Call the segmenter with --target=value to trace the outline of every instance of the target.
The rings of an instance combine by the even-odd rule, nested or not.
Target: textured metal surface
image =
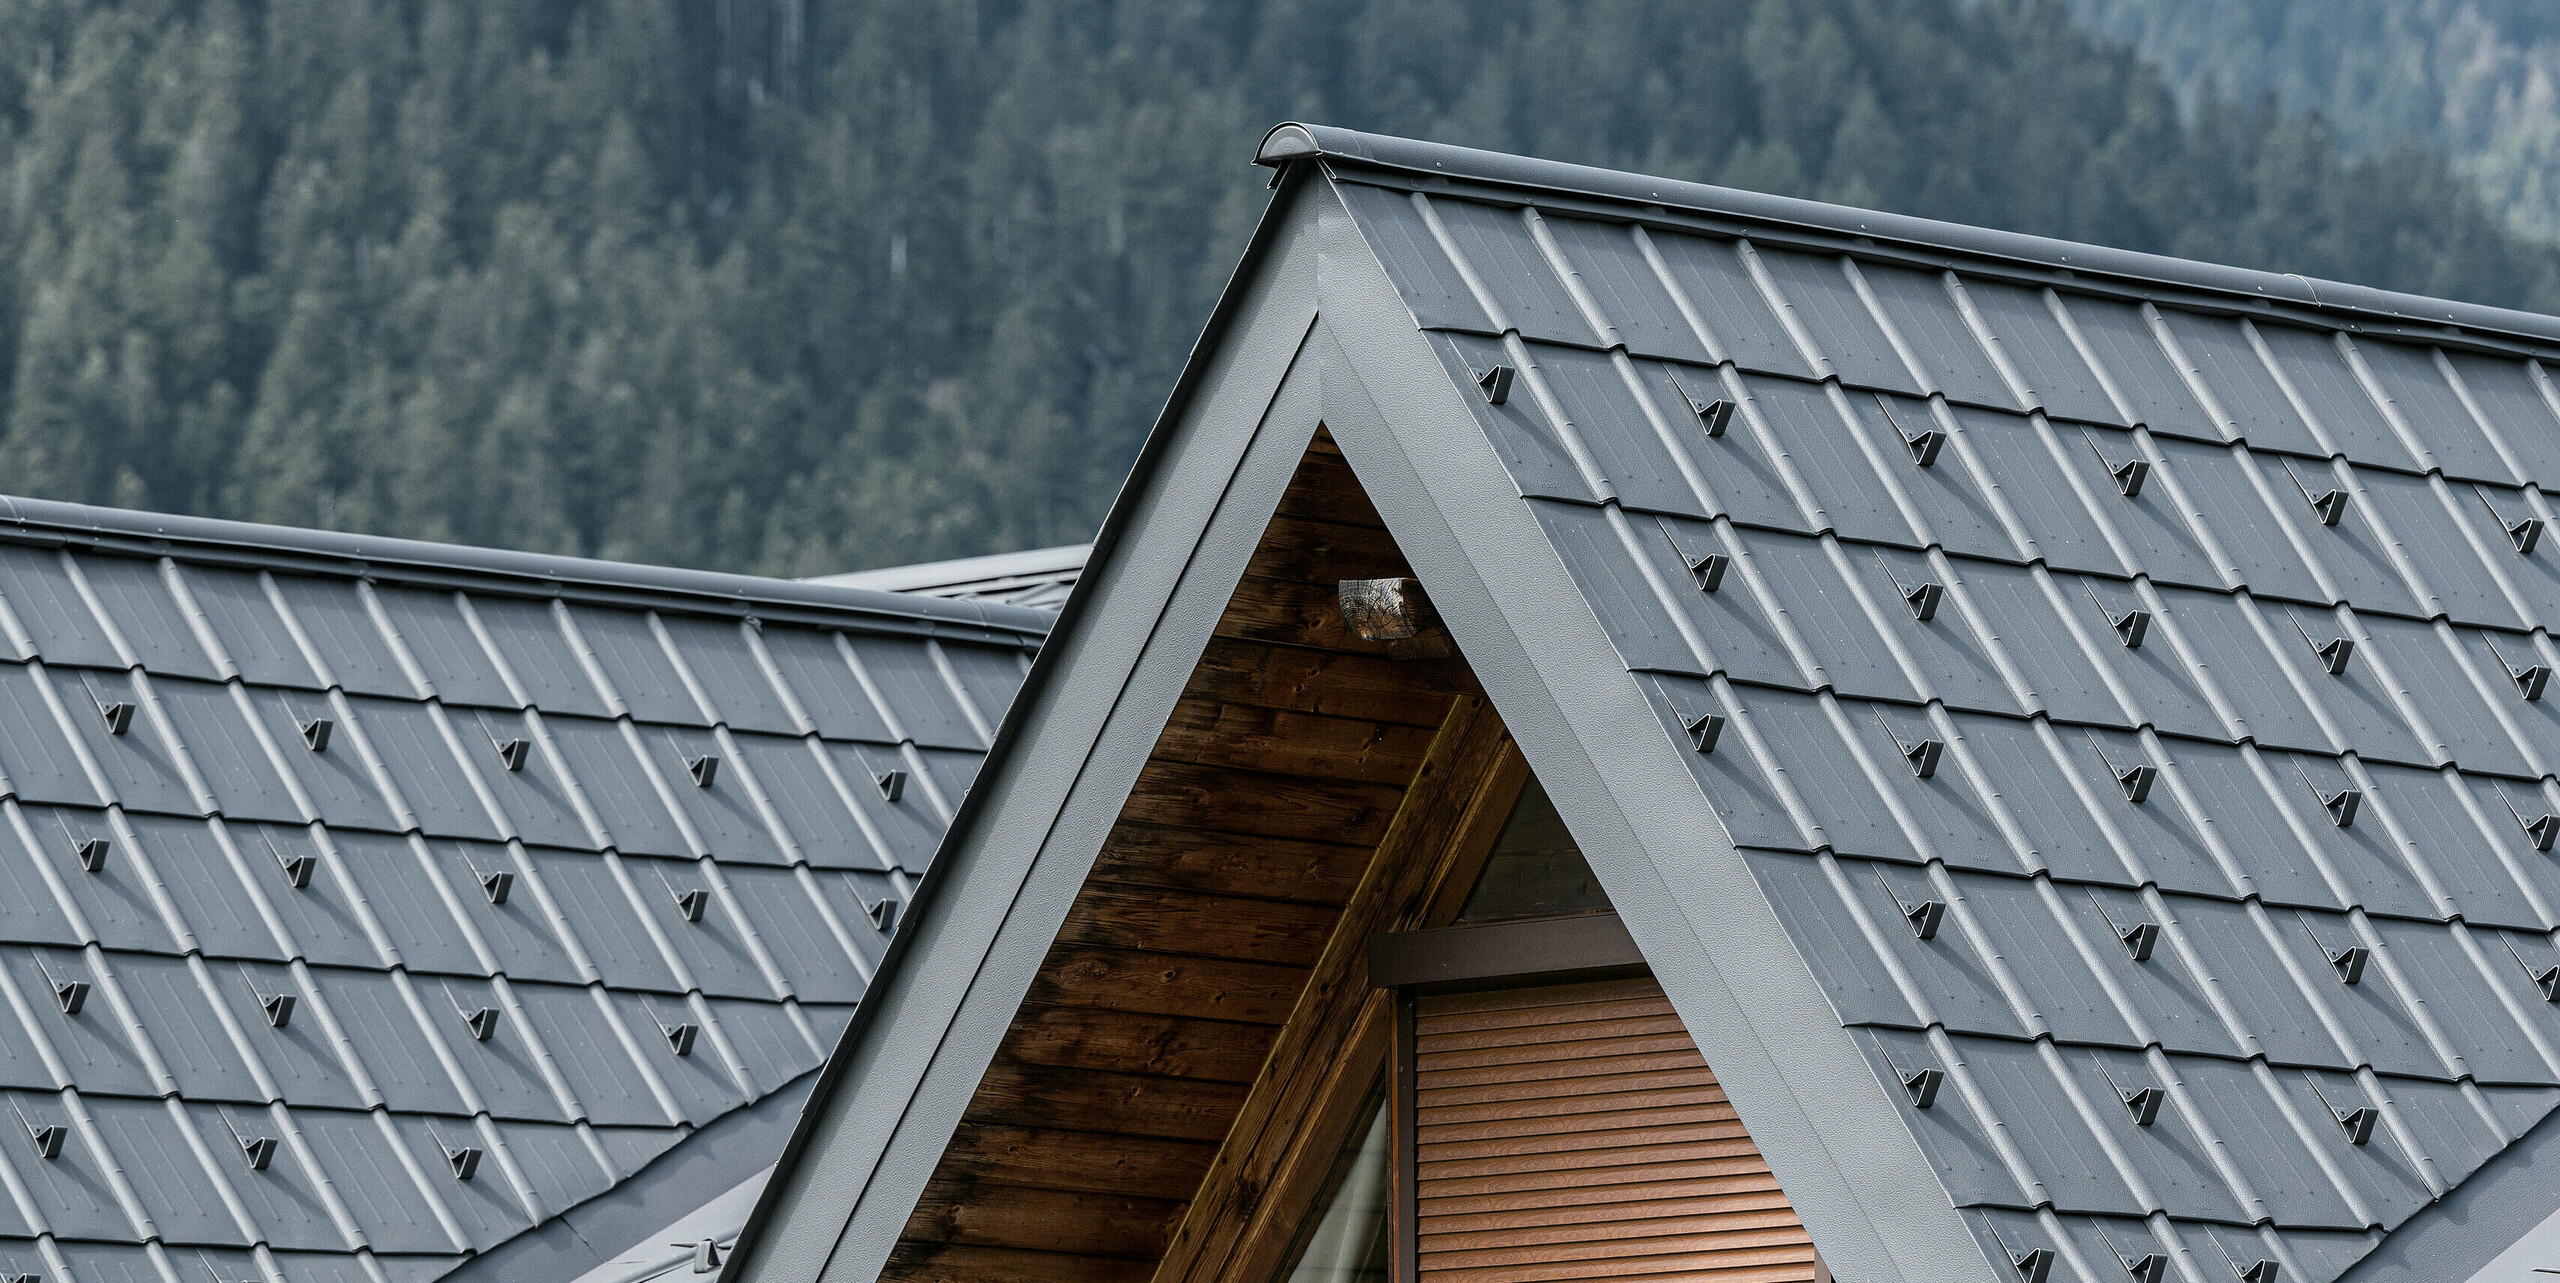
[[[1927,266],[1882,250],[1607,220],[1590,196],[1414,179],[1347,160],[1332,171],[1352,216],[1462,391],[1494,363],[1517,369],[1518,388],[1476,416],[1605,630],[1670,718],[1729,717],[1714,753],[1688,757],[1804,957],[1985,1244],[2061,1254],[2054,1278],[2114,1279],[2098,1230],[2126,1257],[2168,1252],[2194,1278],[2272,1258],[2285,1278],[2327,1283],[2510,1145],[2560,1099],[2560,1007],[2543,999],[2560,883],[2531,826],[2560,807],[2555,715],[2527,671],[2559,658],[2560,550],[2523,533],[2558,514],[2560,402],[2542,365],[2446,330],[2439,343],[2079,286],[1958,259]],[[1915,1108],[1900,1079],[1925,1067],[1948,1075],[1930,1108]],[[1742,402],[1719,436],[1692,406],[1722,396]],[[2149,1088],[2164,1100],[2145,1127],[2121,1097]],[[1947,907],[1925,940],[1906,915],[1930,900]],[[2335,1114],[2379,1110],[2363,1145]],[[1727,559],[1711,593],[1696,569],[1709,554]]]
[[[695,1130],[803,1080],[819,1065],[887,943],[865,907],[906,897],[985,745],[1049,616],[968,602],[903,604],[879,594],[746,581],[491,554],[181,521],[51,505],[17,504],[0,530],[0,1057],[0,1088],[16,1111],[0,1127],[0,1269],[81,1283],[179,1279],[430,1280],[621,1187]],[[58,1156],[46,1159],[19,1119],[65,1130]],[[874,783],[870,763],[911,775],[895,803]],[[743,1176],[771,1161],[769,1152],[723,1156]]]

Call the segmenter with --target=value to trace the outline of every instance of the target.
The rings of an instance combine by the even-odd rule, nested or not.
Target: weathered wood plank
[[[1126,885],[1155,886],[1206,892],[1252,894],[1336,907],[1348,899],[1371,855],[1370,848],[1340,843],[1310,842],[1210,832],[1125,820],[1114,826],[1091,875],[1092,880]]]
[[[1175,710],[1152,753],[1159,760],[1230,767],[1323,780],[1347,779],[1401,787],[1413,774],[1432,738],[1431,729],[1362,719],[1311,714],[1247,704],[1227,704],[1185,699]]]
[[[1303,968],[1092,947],[1054,948],[1035,981],[1027,1001],[1275,1026],[1285,1020],[1308,974]]]
[[[1078,1007],[1025,1004],[1005,1039],[1004,1054],[1026,1063],[1248,1084],[1260,1068],[1262,1057],[1256,1047],[1270,1036],[1266,1026],[1247,1026],[1242,1033],[1230,1023]]]
[[[1122,1074],[1024,1064],[998,1057],[983,1079],[965,1117],[974,1121],[1181,1140],[1214,1140],[1223,1134],[1246,1092],[1239,1085],[1138,1074]]]
[[[1345,579],[1406,578],[1413,571],[1387,531],[1372,525],[1333,522],[1283,515],[1276,517],[1248,565],[1246,574],[1265,578],[1300,581],[1328,588]]]
[[[1305,967],[1313,964],[1339,914],[1328,907],[1193,892],[1089,882],[1060,932],[1060,943],[1228,958]]]
[[[999,1185],[987,1182],[938,1179],[928,1184],[906,1228],[906,1237],[917,1240],[1086,1255],[1150,1257],[1159,1254],[1183,1203],[1173,1200]]]
[[[903,1241],[892,1254],[882,1277],[905,1283],[1121,1283],[1148,1267],[1145,1259],[1085,1256],[1068,1253],[953,1245],[922,1241]]]
[[[1318,782],[1292,777],[1157,760],[1142,772],[1121,814],[1126,818],[1167,825],[1304,840],[1372,844],[1382,835],[1403,793],[1391,786],[1352,781]]]
[[[1128,1136],[1098,1136],[1091,1132],[1051,1128],[980,1124],[959,1128],[938,1169],[943,1176],[1027,1187],[1043,1187],[1180,1200],[1188,1200],[1215,1155],[1214,1143]]]
[[[1186,697],[1396,723],[1435,730],[1448,714],[1452,693],[1423,685],[1413,664],[1393,659],[1286,646],[1212,636],[1187,689]]]

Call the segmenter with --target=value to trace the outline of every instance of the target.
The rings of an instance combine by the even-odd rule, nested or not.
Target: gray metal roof
[[[1318,135],[1346,205],[1454,381],[1512,366],[1518,390],[1474,410],[1586,600],[1676,736],[1707,715],[1725,720],[1715,751],[1686,756],[1806,961],[1987,1250],[2060,1252],[2091,1283],[2122,1278],[2107,1252],[2280,1261],[2284,1278],[2327,1283],[2471,1178],[2560,1105],[2560,1015],[2536,976],[2559,965],[2560,873],[2529,827],[2560,807],[2560,735],[2535,676],[2560,663],[2560,543],[2535,542],[2560,490],[2551,321],[2395,298],[2377,315],[2371,294],[2293,281],[2320,308],[2286,306],[2107,276],[2128,257],[2072,251],[2078,280],[1960,254],[1976,245],[1862,214],[1862,239],[1822,237],[1831,226],[1685,228],[1529,191],[1363,167],[1405,144]],[[2168,1103],[2143,1127],[2119,1097],[2154,1088]],[[1905,1077],[1945,1075],[1931,1108],[1915,1108]],[[1710,436],[1695,405],[1738,406],[1723,436]],[[2372,1278],[2430,1276],[2386,1253]],[[1906,916],[1933,902],[1945,916],[1926,937]],[[2159,937],[2141,962],[2118,936],[2150,929]]]
[[[874,589],[943,598],[999,602],[1054,610],[1060,608],[1072,590],[1093,547],[1088,544],[1037,549],[813,577],[802,582]]]
[[[1265,140],[1280,192],[1099,542],[1089,573],[953,832],[875,1003],[848,1033],[741,1243],[741,1278],[864,1278],[884,1257],[1066,907],[1187,668],[1315,423],[1339,441],[1836,1269],[1857,1278],[2011,1278],[2047,1260],[2053,1279],[2116,1283],[2149,1252],[2190,1283],[2273,1261],[2287,1281],[2466,1279],[2556,1211],[2560,1089],[2560,874],[2539,835],[2560,830],[2560,696],[2544,697],[2560,595],[2548,484],[2560,482],[2560,322],[2537,316],[1295,124]],[[1515,376],[1499,404],[1478,383],[1498,365]]]
[[[0,500],[0,1088],[0,1273],[56,1280],[574,1278],[765,1169],[846,1019],[1052,616],[1012,606],[11,500]]]

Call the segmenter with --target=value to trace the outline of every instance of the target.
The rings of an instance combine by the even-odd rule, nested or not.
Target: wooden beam
[[[1367,980],[1367,940],[1372,934],[1424,926],[1435,907],[1454,898],[1444,885],[1461,866],[1479,865],[1526,775],[1499,717],[1479,698],[1458,698],[1431,744],[1277,1040],[1154,1275],[1156,1283],[1211,1283],[1228,1278],[1259,1278],[1276,1268],[1321,1177],[1306,1178],[1311,1166],[1329,1165],[1341,1141],[1344,1115],[1370,1087],[1384,1047],[1385,1007]]]

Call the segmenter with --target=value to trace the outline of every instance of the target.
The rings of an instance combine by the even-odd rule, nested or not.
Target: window
[[[1373,1090],[1339,1157],[1292,1254],[1292,1263],[1279,1277],[1282,1283],[1387,1283],[1390,1271],[1391,1227],[1389,1217],[1394,1140],[1384,1091]]]
[[[1520,919],[1609,912],[1611,904],[1543,787],[1533,778],[1526,783],[1457,919],[1468,924]]]

